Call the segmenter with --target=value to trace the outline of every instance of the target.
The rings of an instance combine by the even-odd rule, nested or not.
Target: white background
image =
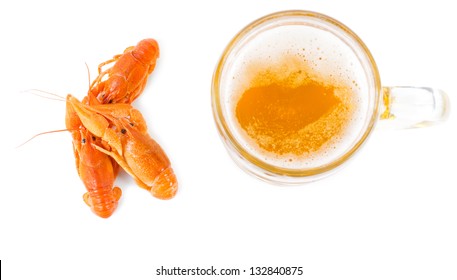
[[[350,0],[306,1],[281,0],[205,1],[128,1],[3,1],[0,5],[0,79],[1,111],[0,257],[4,279],[175,279],[154,275],[159,266],[236,268],[248,270],[252,266],[303,266],[304,276],[283,277],[289,279],[457,279],[457,149],[456,114],[451,114],[449,121],[434,127],[411,130],[377,130],[358,156],[344,169],[330,178],[300,187],[278,187],[260,181],[244,173],[231,161],[220,140],[212,117],[210,95],[212,73],[225,46],[238,31],[253,20],[272,12],[290,9],[305,9],[321,12],[340,20],[358,34],[370,49],[377,62],[384,85],[435,86],[447,91],[452,101],[456,103],[457,55],[455,5],[450,1],[354,1]],[[70,134],[65,132],[41,136],[19,148],[15,147],[37,133],[64,128],[65,103],[41,98],[22,91],[35,88],[66,96],[68,92],[81,99],[86,94],[88,82],[86,62],[94,79],[97,65],[148,36],[157,39],[161,48],[161,57],[144,93],[134,104],[142,111],[148,123],[150,133],[165,149],[178,176],[181,189],[172,201],[159,201],[137,186],[129,176],[122,173],[117,182],[123,190],[120,206],[111,218],[105,220],[95,216],[83,202],[82,195],[85,191],[75,169]],[[271,279],[265,276],[251,277],[246,274],[235,277],[175,277],[181,279]]]

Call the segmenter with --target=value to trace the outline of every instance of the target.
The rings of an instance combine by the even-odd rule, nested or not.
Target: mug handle
[[[379,119],[383,120],[377,124],[390,128],[411,128],[426,127],[443,122],[448,119],[450,112],[450,103],[449,98],[445,92],[439,89],[424,87],[382,87],[382,96]]]

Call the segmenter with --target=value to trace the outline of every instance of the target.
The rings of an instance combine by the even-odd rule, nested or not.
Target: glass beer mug
[[[440,90],[432,88],[404,87],[383,87],[374,59],[365,45],[355,33],[338,21],[325,15],[308,11],[284,11],[262,17],[247,26],[232,39],[224,51],[214,73],[212,84],[212,105],[214,118],[220,135],[230,155],[243,170],[266,181],[285,184],[298,184],[320,179],[336,171],[358,152],[380,119],[389,126],[405,128],[428,126],[445,120],[449,113],[449,101],[447,95]]]

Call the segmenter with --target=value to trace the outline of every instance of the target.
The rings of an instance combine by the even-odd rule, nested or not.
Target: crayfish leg
[[[103,72],[102,69],[103,67],[116,61],[124,54],[119,54],[114,56],[112,56],[114,57],[106,61],[99,64],[98,67],[99,75]]]

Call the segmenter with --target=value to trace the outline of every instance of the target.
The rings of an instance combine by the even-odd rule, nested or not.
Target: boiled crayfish
[[[139,42],[136,46],[127,48],[123,53],[99,65],[98,69],[99,75],[91,84],[87,95],[81,102],[70,95],[67,97],[66,116],[66,128],[71,132],[73,140],[73,147],[78,173],[87,190],[83,197],[85,201],[96,215],[105,218],[110,217],[116,208],[121,195],[121,189],[113,186],[120,166],[135,179],[139,186],[148,190],[157,198],[166,199],[172,198],[177,190],[177,182],[168,158],[161,148],[147,133],[146,123],[140,112],[130,105],[142,92],[147,82],[148,75],[154,70],[159,53],[158,43],[153,39],[146,39]],[[112,65],[107,70],[102,69],[108,65]]]

